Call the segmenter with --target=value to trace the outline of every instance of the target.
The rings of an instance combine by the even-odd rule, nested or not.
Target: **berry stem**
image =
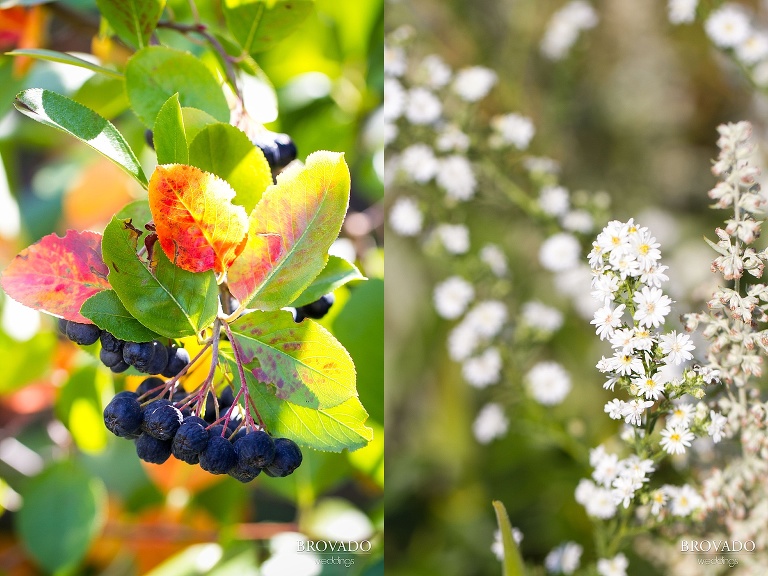
[[[243,366],[242,356],[240,351],[239,344],[235,338],[227,322],[224,322],[224,327],[228,337],[234,353],[239,376],[241,381],[241,390],[244,395],[246,409],[246,413],[250,412],[249,403],[252,408],[258,420],[259,426],[266,431],[266,426],[247,389],[247,383]]]

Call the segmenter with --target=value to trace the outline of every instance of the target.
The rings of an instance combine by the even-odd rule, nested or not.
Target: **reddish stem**
[[[227,322],[224,322],[223,324],[233,350],[238,371],[241,382],[241,390],[243,393],[245,401],[246,413],[250,412],[249,404],[252,408],[259,422],[260,428],[266,430],[266,426],[247,389],[247,382],[243,366],[242,353],[240,349],[239,344],[235,338]]]

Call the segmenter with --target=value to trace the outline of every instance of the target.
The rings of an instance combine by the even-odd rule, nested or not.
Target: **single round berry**
[[[66,336],[67,334],[67,327],[69,323],[69,321],[63,318],[59,318],[57,322],[57,326],[58,330],[61,335]]]
[[[113,353],[117,353],[119,352],[122,356],[122,349],[125,342],[122,340],[118,339],[108,331],[104,330],[100,336],[100,340],[102,349]]]
[[[135,441],[137,455],[141,459],[147,462],[157,464],[162,464],[170,457],[172,442],[167,440],[160,440],[143,432]]]
[[[123,362],[123,358],[121,352],[111,352],[103,348],[99,352],[99,357],[102,363],[107,367],[111,367]]]
[[[153,361],[157,353],[161,354],[160,359],[167,363],[167,353],[164,346],[158,341],[139,343],[131,342],[126,342],[123,348],[123,358],[126,363],[133,366],[140,372],[149,373],[150,368],[155,368],[156,366]],[[161,348],[163,352],[158,352]]]
[[[149,363],[146,368],[146,373],[153,374],[161,374],[166,369],[168,362],[168,352],[167,348],[158,342],[154,349],[154,353]]]
[[[146,143],[150,148],[154,150],[154,137],[153,132],[151,129],[147,129],[144,134]]]
[[[233,390],[231,386],[227,386],[222,391],[219,397],[219,406],[223,408],[228,408],[234,404],[234,394]]]
[[[301,307],[302,310],[305,316],[314,319],[319,319],[324,317],[328,312],[335,300],[334,293],[330,293],[323,296],[319,299],[311,303]]]
[[[295,323],[299,323],[305,319],[307,317],[304,312],[302,307],[298,307],[300,308],[291,308],[292,316],[293,314],[293,319]]]
[[[257,468],[249,468],[247,469],[241,468],[239,464],[228,470],[227,474],[232,477],[243,483],[247,483],[253,480],[261,473],[261,469]]]
[[[126,437],[135,434],[141,427],[143,420],[143,414],[135,393],[131,392],[121,392],[112,399],[105,408],[103,413],[105,425],[110,432],[120,437]]]
[[[143,380],[139,385],[136,390],[137,395],[143,396],[152,390],[156,391],[149,395],[144,399],[150,399],[159,397],[162,392],[162,387],[165,383],[162,379],[155,377],[150,377]]]
[[[178,459],[190,464],[198,464],[200,454],[207,446],[209,438],[209,433],[205,428],[205,422],[201,423],[188,417],[182,423],[173,439],[172,446],[172,454]]]
[[[145,433],[150,435],[160,440],[172,440],[184,419],[180,411],[170,403],[166,404],[162,399],[153,404],[160,404],[152,410],[145,411],[142,429]]]
[[[236,441],[245,436],[248,432],[246,428],[247,427],[241,427],[237,432],[229,438],[229,441],[234,444]]]
[[[265,130],[258,133],[253,142],[263,153],[270,167],[274,170],[279,170],[286,166],[297,158],[297,149],[294,142],[287,134],[281,133],[277,133]]]
[[[278,438],[274,440],[275,450],[275,455],[272,463],[263,469],[266,474],[273,477],[283,477],[289,475],[301,464],[303,457],[300,449],[296,443],[289,439],[285,438]]]
[[[213,393],[207,393],[205,401],[205,410],[203,416],[207,423],[213,423],[217,419],[215,401]],[[219,412],[219,417],[221,417],[222,411],[220,407]]]
[[[126,363],[124,361],[120,361],[119,363],[110,367],[110,370],[114,373],[121,373],[127,370],[130,366]]]
[[[234,445],[238,458],[238,465],[242,470],[255,469],[260,469],[270,465],[273,461],[275,457],[275,442],[269,434],[261,430],[252,432],[237,440]]]
[[[94,343],[100,338],[101,330],[94,324],[84,324],[70,321],[66,327],[66,336],[72,341],[80,345],[89,345]]]
[[[179,374],[190,361],[190,356],[188,351],[184,348],[180,348],[173,346],[167,348],[168,359],[166,368],[161,373],[164,377],[171,378]]]
[[[225,474],[237,464],[237,458],[234,448],[230,442],[225,438],[214,434],[212,429],[209,433],[209,439],[206,448],[200,453],[199,462],[202,469],[214,474]]]

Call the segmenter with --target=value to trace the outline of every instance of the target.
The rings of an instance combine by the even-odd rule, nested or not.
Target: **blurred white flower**
[[[468,102],[475,102],[480,100],[485,97],[497,81],[497,74],[491,69],[479,66],[467,68],[458,71],[452,85],[452,89],[459,97]]]
[[[597,560],[597,571],[600,576],[628,576],[626,571],[629,563],[626,557],[622,552],[610,559],[602,558]]]
[[[477,415],[472,427],[474,436],[479,443],[486,444],[497,438],[504,436],[508,430],[509,422],[500,404],[496,403],[489,403],[484,406]]]
[[[717,443],[721,441],[724,434],[724,430],[727,423],[727,418],[721,414],[712,410],[710,412],[710,417],[711,421],[707,428],[707,433],[711,436],[714,443]]]
[[[457,362],[463,361],[470,357],[478,347],[480,340],[479,336],[472,326],[465,322],[461,322],[455,326],[448,336],[448,349],[450,358]]]
[[[559,60],[565,57],[577,40],[581,31],[592,28],[598,24],[598,15],[592,6],[583,0],[573,0],[554,14],[550,20],[540,46],[542,54],[551,60]]]
[[[472,167],[469,161],[466,157],[457,155],[452,155],[439,160],[440,164],[436,179],[437,184],[444,190],[449,198],[460,201],[465,201],[469,199],[474,195],[477,183]]]
[[[739,6],[731,3],[727,3],[712,12],[706,21],[704,27],[707,34],[715,45],[722,48],[733,48],[746,41],[752,32],[749,20],[743,9]]]
[[[508,266],[506,256],[503,251],[498,245],[492,244],[486,244],[480,251],[479,255],[482,262],[489,266],[494,275],[501,277],[505,276],[508,271]]]
[[[447,124],[439,133],[436,140],[436,148],[443,152],[455,151],[458,152],[464,152],[468,149],[470,142],[470,138],[454,124]]]
[[[501,356],[497,348],[488,348],[478,356],[467,359],[462,366],[462,374],[465,380],[472,386],[476,388],[484,388],[499,381],[502,364]]]
[[[563,317],[560,311],[544,304],[538,301],[531,301],[525,303],[522,307],[522,320],[527,325],[549,333],[557,331],[563,325]]]
[[[439,162],[431,148],[425,144],[421,143],[417,143],[409,146],[402,151],[399,161],[399,168],[415,182],[422,184],[427,182],[433,178],[439,169]]]
[[[424,78],[424,82],[432,89],[438,89],[443,87],[450,81],[452,74],[451,68],[446,64],[440,56],[433,54],[425,57],[421,62],[419,71]]]
[[[440,224],[435,231],[446,251],[452,254],[465,254],[469,249],[470,244],[469,233],[469,229],[465,226],[461,224]]]
[[[696,9],[698,4],[698,0],[668,0],[668,18],[671,24],[675,24],[692,23],[695,19]]]
[[[553,216],[562,216],[568,211],[570,204],[569,194],[567,189],[561,186],[545,186],[540,190],[538,202],[540,208],[546,213]]]
[[[454,319],[460,316],[474,297],[475,292],[473,287],[469,282],[458,276],[452,276],[435,286],[433,294],[433,299],[438,315],[446,319]]]
[[[591,214],[585,210],[578,209],[569,212],[562,217],[561,224],[565,230],[573,232],[587,233],[593,230],[594,224],[594,220]]]
[[[571,387],[571,380],[569,375],[561,365],[552,361],[538,362],[525,376],[525,381],[528,391],[535,400],[544,405],[555,405],[561,403],[570,391]]]
[[[406,104],[406,91],[397,79],[387,77],[384,82],[384,99],[383,110],[384,118],[388,120],[395,120],[402,115]]]
[[[2,316],[1,323],[3,331],[14,340],[18,342],[26,342],[35,336],[38,332],[41,326],[41,315],[38,311],[28,307],[16,301],[9,297],[5,297],[2,306]]]
[[[567,575],[571,574],[580,566],[580,558],[584,548],[575,542],[566,542],[549,552],[544,561],[545,568],[551,573],[561,573]]]
[[[575,267],[579,262],[581,255],[581,248],[577,239],[569,233],[561,232],[554,235],[545,240],[540,249],[539,254],[539,259],[543,267],[548,270],[554,272],[561,272]]]
[[[474,329],[478,335],[487,338],[491,338],[499,333],[507,319],[507,309],[503,302],[496,300],[486,300],[475,305],[467,314],[464,321]]]
[[[500,530],[496,530],[494,534],[494,541],[491,547],[491,549],[499,561],[504,561],[504,553],[502,537]],[[523,534],[517,527],[512,527],[512,536],[515,543],[519,546],[523,539]]]
[[[531,119],[516,113],[510,113],[493,117],[490,122],[494,132],[491,139],[491,146],[497,148],[507,145],[511,145],[519,150],[523,150],[527,148],[535,133],[535,128]]]
[[[681,487],[667,486],[671,496],[670,509],[673,515],[680,516],[688,516],[695,510],[703,505],[703,499],[690,485],[686,484]]]
[[[442,105],[440,101],[432,92],[425,88],[417,87],[408,91],[405,111],[405,118],[411,123],[415,125],[422,125],[431,124],[438,120],[442,112]]]
[[[736,56],[741,62],[747,65],[753,65],[768,58],[768,35],[763,32],[754,32],[742,42],[736,46]]]
[[[393,231],[402,236],[415,236],[421,232],[423,221],[423,215],[417,203],[414,199],[407,197],[400,197],[395,202],[390,210],[389,219],[389,224]]]
[[[385,43],[384,50],[384,73],[388,76],[402,76],[405,72],[407,68],[406,58],[404,50],[398,46],[392,46]]]

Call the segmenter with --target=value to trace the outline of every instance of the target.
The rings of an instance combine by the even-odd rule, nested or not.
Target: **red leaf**
[[[70,229],[63,238],[53,234],[46,236],[17,255],[3,273],[0,284],[10,297],[27,306],[72,321],[89,324],[93,323],[79,313],[82,303],[96,293],[111,287],[107,279],[109,270],[103,261],[101,253],[101,235],[93,232],[79,232]]]
[[[175,164],[157,167],[150,180],[149,187],[149,202],[160,245],[169,259],[182,269],[192,272],[201,272],[213,269],[220,273],[228,268],[244,248],[248,224],[246,212],[242,207],[232,204],[231,200],[235,195],[234,190],[221,178],[191,166]]]

